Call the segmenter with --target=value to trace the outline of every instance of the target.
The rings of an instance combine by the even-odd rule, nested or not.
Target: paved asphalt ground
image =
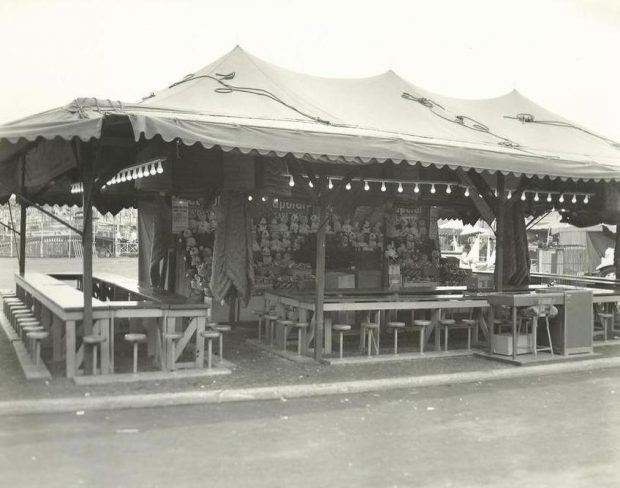
[[[337,487],[344,486],[391,487],[620,487],[620,378],[616,369],[569,374],[358,395],[200,406],[33,416],[4,417],[0,426],[0,485],[8,487],[170,487],[200,486],[219,487]]]

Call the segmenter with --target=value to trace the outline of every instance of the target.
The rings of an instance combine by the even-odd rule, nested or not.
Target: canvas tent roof
[[[620,146],[546,110],[515,91],[501,97],[482,100],[461,100],[434,94],[412,84],[390,71],[374,77],[355,79],[329,79],[293,72],[270,64],[237,47],[221,58],[139,103],[132,104],[87,98],[77,99],[65,106],[0,126],[0,165],[5,164],[30,141],[40,138],[61,141],[76,137],[85,141],[102,136],[107,120],[120,117],[130,122],[134,139],[160,137],[167,141],[179,140],[189,145],[197,142],[208,148],[218,146],[222,149],[281,156],[291,153],[298,157],[355,164],[390,161],[465,168],[509,174],[579,180],[620,180]],[[50,162],[42,153],[40,160]],[[61,172],[66,165],[54,169]]]

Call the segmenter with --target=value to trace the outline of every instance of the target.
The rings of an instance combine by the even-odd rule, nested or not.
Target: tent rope
[[[548,120],[536,120],[533,114],[526,113],[520,113],[515,116],[511,116],[505,115],[504,118],[518,120],[523,124],[527,123],[531,123],[561,127],[575,129],[602,140],[608,143],[616,149],[620,150],[620,144],[610,139],[592,132],[568,122]]]
[[[203,78],[214,80],[222,86],[214,89],[216,93],[226,94],[236,92],[252,94],[269,98],[305,117],[316,122],[327,125],[332,125],[330,122],[319,117],[308,114],[281,99],[281,98],[269,91],[264,89],[240,86],[236,86],[226,82],[235,78],[236,73],[232,72],[227,74],[216,73],[216,76],[206,75],[195,76],[189,75],[183,79],[169,86],[171,88],[187,82]]]
[[[497,144],[513,148],[520,148],[519,144],[514,142],[509,139],[492,132],[488,126],[470,117],[463,115],[454,115],[437,102],[429,98],[423,97],[419,97],[407,92],[402,92],[401,97],[406,100],[417,102],[430,110],[435,115],[445,120],[459,125],[466,128],[480,132],[484,132],[501,140]]]

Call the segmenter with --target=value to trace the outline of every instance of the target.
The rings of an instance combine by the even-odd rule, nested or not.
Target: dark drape
[[[505,288],[526,286],[530,281],[530,259],[528,247],[524,212],[522,203],[519,201],[512,204],[512,206],[505,212],[503,265],[504,273],[504,282],[503,284]]]
[[[139,261],[139,280],[161,288],[168,288],[169,267],[173,265],[168,259],[168,250],[172,247],[171,222],[171,208],[165,198],[160,196],[140,199],[138,205],[138,217],[140,250]]]

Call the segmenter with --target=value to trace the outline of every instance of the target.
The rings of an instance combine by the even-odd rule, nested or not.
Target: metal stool
[[[265,316],[270,312],[263,310],[256,310],[252,313],[258,318],[258,341],[261,342],[262,336],[262,325],[265,318]],[[265,323],[265,328],[266,328],[266,324]]]
[[[364,335],[367,341],[367,353],[370,358],[373,344],[374,346],[376,355],[380,354],[379,353],[378,334],[379,336],[379,324],[370,322],[363,322],[361,325]]]
[[[42,331],[34,331],[28,332],[27,336],[30,340],[34,342],[34,354],[35,364],[38,369],[40,362],[40,357],[41,341],[46,339],[49,335],[49,333],[41,330]]]
[[[88,335],[83,337],[83,343],[87,345],[92,345],[92,374],[95,375],[97,374],[97,351],[100,346],[106,341],[106,337],[96,334]]]
[[[293,320],[285,319],[280,319],[276,321],[279,325],[283,326],[283,350],[287,350],[287,345],[288,327],[293,325],[294,321]]]
[[[297,329],[297,352],[298,356],[301,356],[302,342],[302,331],[305,331],[309,325],[308,322],[294,322],[291,326]]]
[[[614,318],[614,313],[596,313],[602,326],[602,330],[596,330],[595,328],[594,335],[597,336],[602,334],[604,338],[604,342],[608,340],[608,334],[610,329],[612,329],[611,325]]]
[[[220,334],[218,331],[211,329],[201,332],[201,336],[208,340],[208,352],[207,356],[208,360],[208,369],[212,369],[212,340],[219,338]]]
[[[171,371],[175,371],[176,367],[176,345],[177,341],[185,335],[181,332],[169,332],[162,335],[164,339],[170,342],[171,352],[170,364],[168,366]]]
[[[222,324],[216,324],[212,329],[220,333],[219,340],[219,357],[220,363],[223,359],[223,354],[224,346],[223,348],[224,340],[224,333],[230,332],[232,330],[230,325]]]
[[[471,350],[471,340],[472,330],[477,321],[473,319],[463,319],[458,325],[453,319],[449,319],[440,321],[444,328],[444,351],[448,351],[448,337],[450,329],[467,329],[467,351]]]
[[[269,313],[268,315],[265,315],[265,319],[266,335],[267,335],[266,340],[269,344],[269,345],[273,345],[274,329],[275,323],[281,318],[277,314],[273,313]]]
[[[404,329],[405,327],[405,322],[392,321],[387,323],[387,327],[392,329],[394,334],[394,355],[398,354],[398,333],[400,329]]]
[[[432,326],[432,321],[423,319],[413,320],[413,328],[419,330],[420,336],[420,353],[424,353],[425,329]]]
[[[351,325],[347,324],[335,324],[333,325],[332,326],[332,330],[338,332],[339,332],[339,358],[342,359],[343,357],[343,333],[347,331],[351,330]]]
[[[140,343],[146,342],[147,338],[146,334],[140,333],[128,333],[124,335],[124,339],[128,342],[132,343],[133,347],[133,373],[137,375],[138,359],[138,347]]]

